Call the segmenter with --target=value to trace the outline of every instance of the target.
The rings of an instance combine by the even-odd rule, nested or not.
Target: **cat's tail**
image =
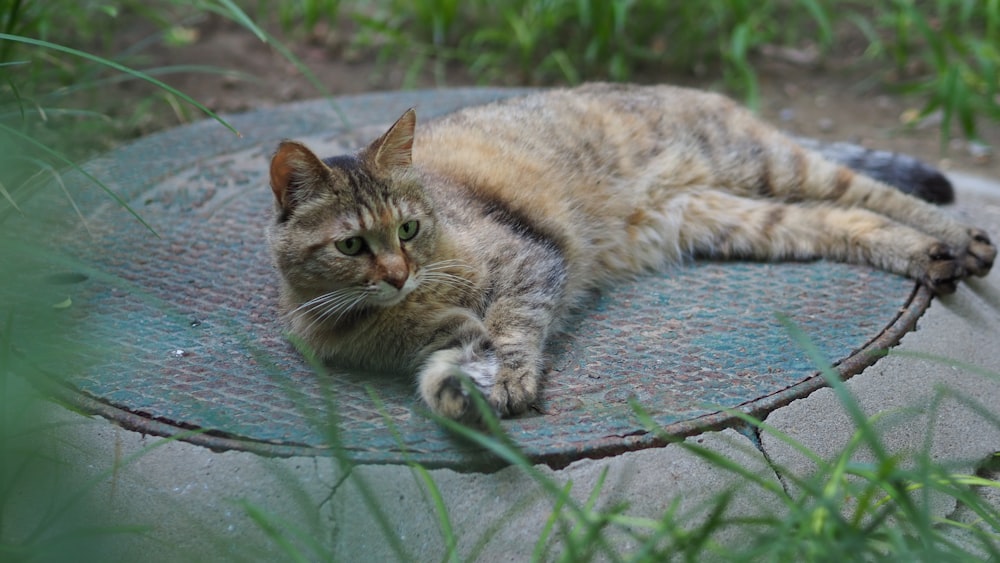
[[[844,165],[860,173],[895,187],[901,191],[935,204],[945,204],[954,202],[954,190],[952,184],[939,170],[912,156],[894,152],[870,149],[854,144],[842,142],[826,142],[804,137],[794,137],[795,141],[805,148],[818,152],[828,159]]]

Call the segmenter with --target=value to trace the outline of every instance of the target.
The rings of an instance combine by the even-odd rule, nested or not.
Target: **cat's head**
[[[420,269],[433,260],[438,237],[436,220],[432,204],[411,168],[415,115],[412,109],[403,114],[387,132],[356,154],[322,160],[300,143],[288,141],[281,142],[271,161],[270,182],[275,198],[275,220],[269,232],[270,245],[277,265],[287,284],[300,295],[318,300],[314,310],[332,319],[347,312],[372,307],[388,307],[399,303],[420,284]]]

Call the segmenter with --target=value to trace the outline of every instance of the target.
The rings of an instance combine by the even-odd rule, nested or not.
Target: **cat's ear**
[[[365,151],[365,157],[371,166],[377,171],[385,173],[395,169],[409,167],[412,162],[412,151],[416,118],[415,110],[410,108],[391,126],[387,132],[373,142]]]
[[[317,156],[304,145],[298,142],[286,140],[281,142],[271,160],[270,173],[270,184],[278,204],[289,214],[297,204],[305,200],[329,178],[330,170]]]

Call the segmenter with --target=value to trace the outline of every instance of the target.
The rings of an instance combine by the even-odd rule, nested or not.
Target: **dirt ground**
[[[819,62],[807,56],[805,61],[796,61],[798,53],[763,53],[757,65],[761,87],[761,116],[790,131],[822,139],[858,142],[868,146],[913,154],[946,170],[959,170],[1000,178],[1000,124],[983,119],[978,123],[985,146],[955,138],[942,150],[938,124],[933,116],[917,126],[904,126],[905,119],[920,108],[924,100],[892,94],[889,88],[871,79],[877,70],[850,64],[857,56],[831,56]],[[227,114],[323,96],[295,66],[246,30],[218,18],[210,18],[190,27],[192,43],[181,47],[155,46],[143,52],[145,67],[192,64],[213,66],[236,71],[228,74],[185,73],[168,75],[167,82],[213,109]],[[305,38],[281,37],[318,78],[330,95],[401,89],[407,69],[401,60],[378,65],[374,54],[353,50],[348,43],[348,33],[320,25],[317,33]],[[462,68],[450,68],[443,82],[428,69],[418,75],[414,87],[425,88],[477,85]],[[637,81],[676,83],[719,90],[719,80],[669,76],[643,76]],[[162,117],[152,116],[136,125],[138,133],[163,127]],[[127,96],[143,95],[143,86],[125,82],[119,94]],[[137,38],[146,31],[136,29],[132,32]],[[495,86],[513,86],[517,83],[491,84]]]

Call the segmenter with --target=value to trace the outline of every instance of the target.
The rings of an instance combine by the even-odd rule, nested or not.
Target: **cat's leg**
[[[559,322],[559,318],[564,308],[567,271],[564,255],[556,245],[540,241],[532,241],[531,245],[520,248],[516,254],[496,264],[494,298],[488,307],[484,318],[495,355],[500,362],[499,371],[488,396],[489,403],[502,415],[518,414],[526,410],[537,397],[539,378],[544,362],[543,354],[548,336]]]
[[[803,149],[786,139],[776,136],[765,153],[761,168],[761,176],[756,185],[761,194],[792,201],[820,200],[851,208],[864,208],[931,235],[948,245],[949,252],[957,256],[964,273],[982,276],[990,271],[998,251],[984,230],[961,224],[933,205],[903,193],[896,189],[838,164],[826,160],[820,155]]]
[[[886,185],[842,167],[832,165],[832,170],[820,169],[828,175],[819,181],[833,186],[830,196],[832,201],[840,205],[865,208],[881,214],[935,236],[948,244],[952,253],[961,258],[961,264],[966,273],[979,276],[987,274],[993,265],[997,252],[996,248],[985,231],[959,223],[931,204],[909,197]]]
[[[499,300],[491,307],[487,318],[496,355],[500,362],[500,369],[488,395],[489,403],[502,415],[518,414],[526,410],[537,397],[539,378],[544,365],[543,349],[554,318],[554,308],[559,298],[555,296],[553,301],[543,302],[539,299],[526,300],[519,296]]]
[[[524,412],[537,397],[539,376],[543,367],[543,351],[548,336],[557,322],[561,310],[566,280],[566,268],[560,251],[553,246],[534,243],[525,246],[493,263],[491,297],[482,319],[470,318],[454,323],[454,327],[446,331],[446,338],[435,344],[419,375],[421,395],[435,413],[451,418],[469,421],[479,417],[469,392],[470,384],[485,396],[490,406],[501,416]]]
[[[470,393],[476,390],[483,395],[488,395],[499,371],[500,364],[496,357],[485,324],[468,309],[457,309],[441,315],[438,331],[439,337],[429,346],[432,350],[427,356],[418,374],[418,386],[422,399],[434,413],[450,419],[470,421],[479,418],[479,414],[475,409]]]
[[[682,216],[679,235],[680,245],[697,255],[724,258],[749,258],[765,260],[809,259],[820,258],[868,265],[919,280],[940,294],[954,291],[956,283],[965,273],[960,259],[951,252],[949,246],[935,237],[866,209],[817,204],[795,204],[737,196],[720,190],[706,189],[692,193],[680,194],[668,202],[667,214]]]
[[[997,251],[988,234],[981,229],[965,225],[955,220],[933,205],[905,195],[886,185],[841,167],[836,167],[836,171],[832,172],[835,184],[846,185],[846,188],[836,188],[834,202],[840,205],[865,208],[935,236],[948,244],[952,253],[959,257],[962,267],[967,274],[982,276],[987,274],[993,266]]]

